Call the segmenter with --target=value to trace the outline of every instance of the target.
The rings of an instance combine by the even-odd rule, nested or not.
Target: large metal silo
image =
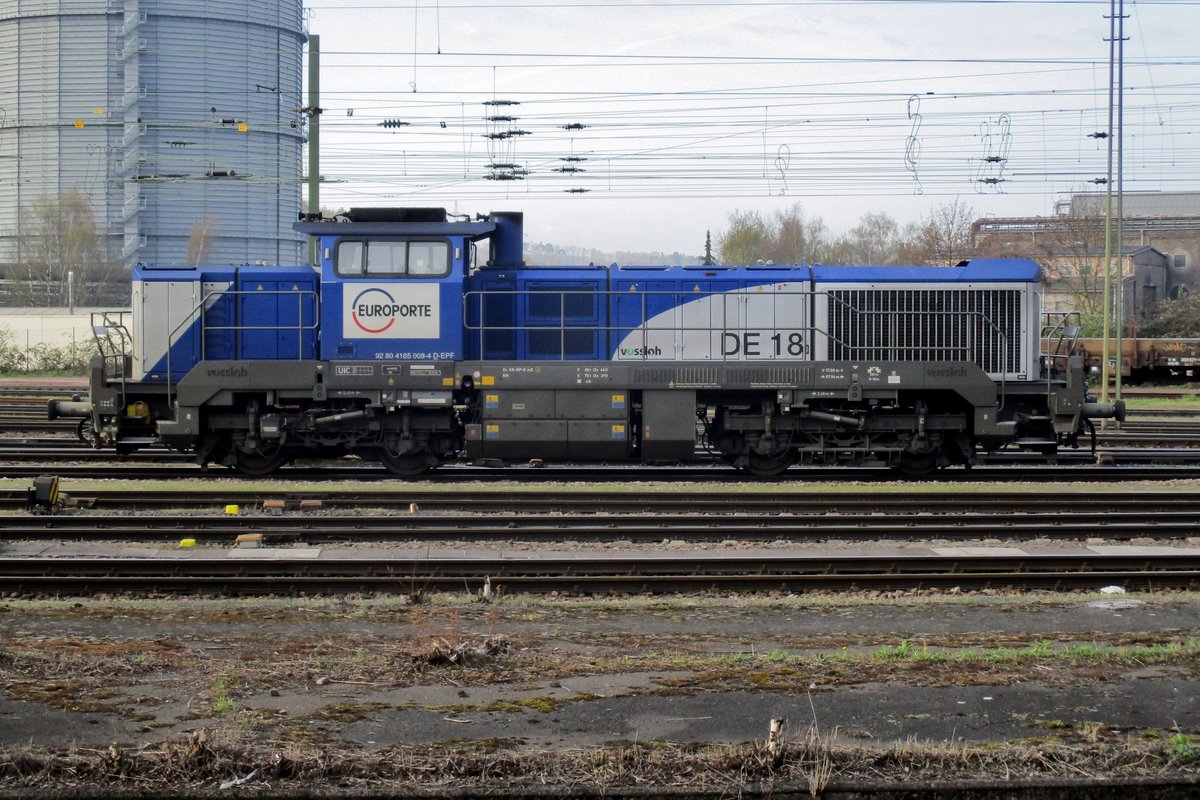
[[[15,219],[36,193],[65,192],[76,186],[89,194],[118,257],[126,263],[185,264],[189,259],[189,239],[206,242],[200,259],[207,263],[294,263],[302,259],[301,240],[290,227],[300,207],[301,115],[302,10],[300,0],[0,0],[0,47],[17,54],[16,64],[0,66],[0,107],[16,106],[0,136],[4,156],[15,150],[15,166],[0,156],[0,196],[13,181],[19,188],[18,197],[0,197],[0,244],[0,261],[11,261]]]
[[[122,20],[119,5],[105,0],[1,0],[0,5],[0,131],[0,265],[15,262],[22,217],[40,197],[55,197],[75,188],[92,202],[97,231],[106,237],[111,249],[119,253],[124,231],[121,217],[123,137],[123,61],[109,52],[113,43],[120,41]]]

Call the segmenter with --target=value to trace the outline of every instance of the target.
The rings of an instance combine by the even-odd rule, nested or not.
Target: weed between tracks
[[[756,745],[614,743],[548,748],[527,736],[471,741],[472,727],[507,720],[533,733],[571,714],[602,714],[618,698],[658,701],[734,693],[798,698],[801,708],[822,694],[869,685],[938,688],[1039,686],[1084,687],[1149,675],[1180,681],[1200,678],[1200,645],[1193,628],[1049,636],[978,631],[910,639],[867,633],[787,634],[792,615],[855,615],[886,620],[911,605],[930,617],[974,603],[1000,614],[1046,610],[1086,598],[933,597],[793,598],[697,598],[615,601],[559,599],[515,600],[486,605],[440,596],[416,607],[400,600],[4,602],[0,613],[0,728],[36,709],[62,727],[61,747],[0,746],[0,784],[30,787],[126,784],[153,787],[198,785],[255,774],[275,788],[313,779],[350,787],[376,780],[398,785],[467,786],[502,781],[518,786],[547,783],[693,786],[816,785],[855,776],[937,777],[1011,775],[1153,774],[1197,770],[1195,731],[1135,728],[1106,719],[1066,720],[1047,714],[1029,720],[1029,736],[970,747],[953,741],[855,744],[870,732],[855,727],[815,734],[797,723],[787,759],[776,769]],[[424,746],[374,742],[378,730],[407,721],[421,729],[445,729]],[[1129,598],[1163,608],[1200,602],[1195,595]],[[70,746],[67,741],[97,741],[89,726],[126,745]]]
[[[1180,776],[1174,747],[1151,742],[1100,741],[1085,749],[1058,744],[1021,744],[987,748],[909,740],[880,750],[838,744],[833,733],[822,736],[811,728],[785,744],[784,758],[777,765],[758,744],[728,745],[629,743],[586,749],[550,752],[526,747],[516,740],[490,740],[431,747],[397,746],[367,752],[344,744],[264,741],[254,733],[202,730],[141,747],[73,748],[55,751],[32,747],[0,752],[0,783],[28,788],[96,788],[119,786],[178,791],[233,785],[282,793],[324,784],[343,791],[368,787],[377,795],[401,787],[456,790],[559,786],[586,787],[685,787],[690,790],[755,791],[805,791],[816,797],[825,789],[856,780],[1010,781],[1018,777],[1084,779],[1116,774],[1126,778]]]

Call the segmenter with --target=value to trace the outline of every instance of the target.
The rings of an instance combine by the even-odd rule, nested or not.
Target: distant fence
[[[74,315],[64,308],[0,308],[0,372],[69,371],[83,373],[97,351],[91,327],[91,308],[76,308]]]

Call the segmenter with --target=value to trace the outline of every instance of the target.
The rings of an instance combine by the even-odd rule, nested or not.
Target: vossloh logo
[[[343,338],[392,339],[440,339],[439,288],[437,284],[400,282],[384,284],[363,284],[346,282],[343,286]]]

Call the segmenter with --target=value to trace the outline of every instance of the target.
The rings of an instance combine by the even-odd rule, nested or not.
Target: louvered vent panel
[[[918,361],[972,361],[991,374],[1017,372],[1021,363],[1021,292],[1014,290],[915,290],[834,290],[828,296],[830,351],[831,360]]]
[[[731,368],[729,372],[729,384],[736,386],[748,385],[779,386],[794,386],[803,382],[807,383],[812,380],[811,368],[780,367],[763,367],[749,367]]]
[[[648,368],[634,368],[633,373],[633,380],[635,384],[666,384],[673,383],[685,386],[709,386],[718,385],[717,369],[708,367],[686,368],[666,367],[662,368],[650,367]]]

